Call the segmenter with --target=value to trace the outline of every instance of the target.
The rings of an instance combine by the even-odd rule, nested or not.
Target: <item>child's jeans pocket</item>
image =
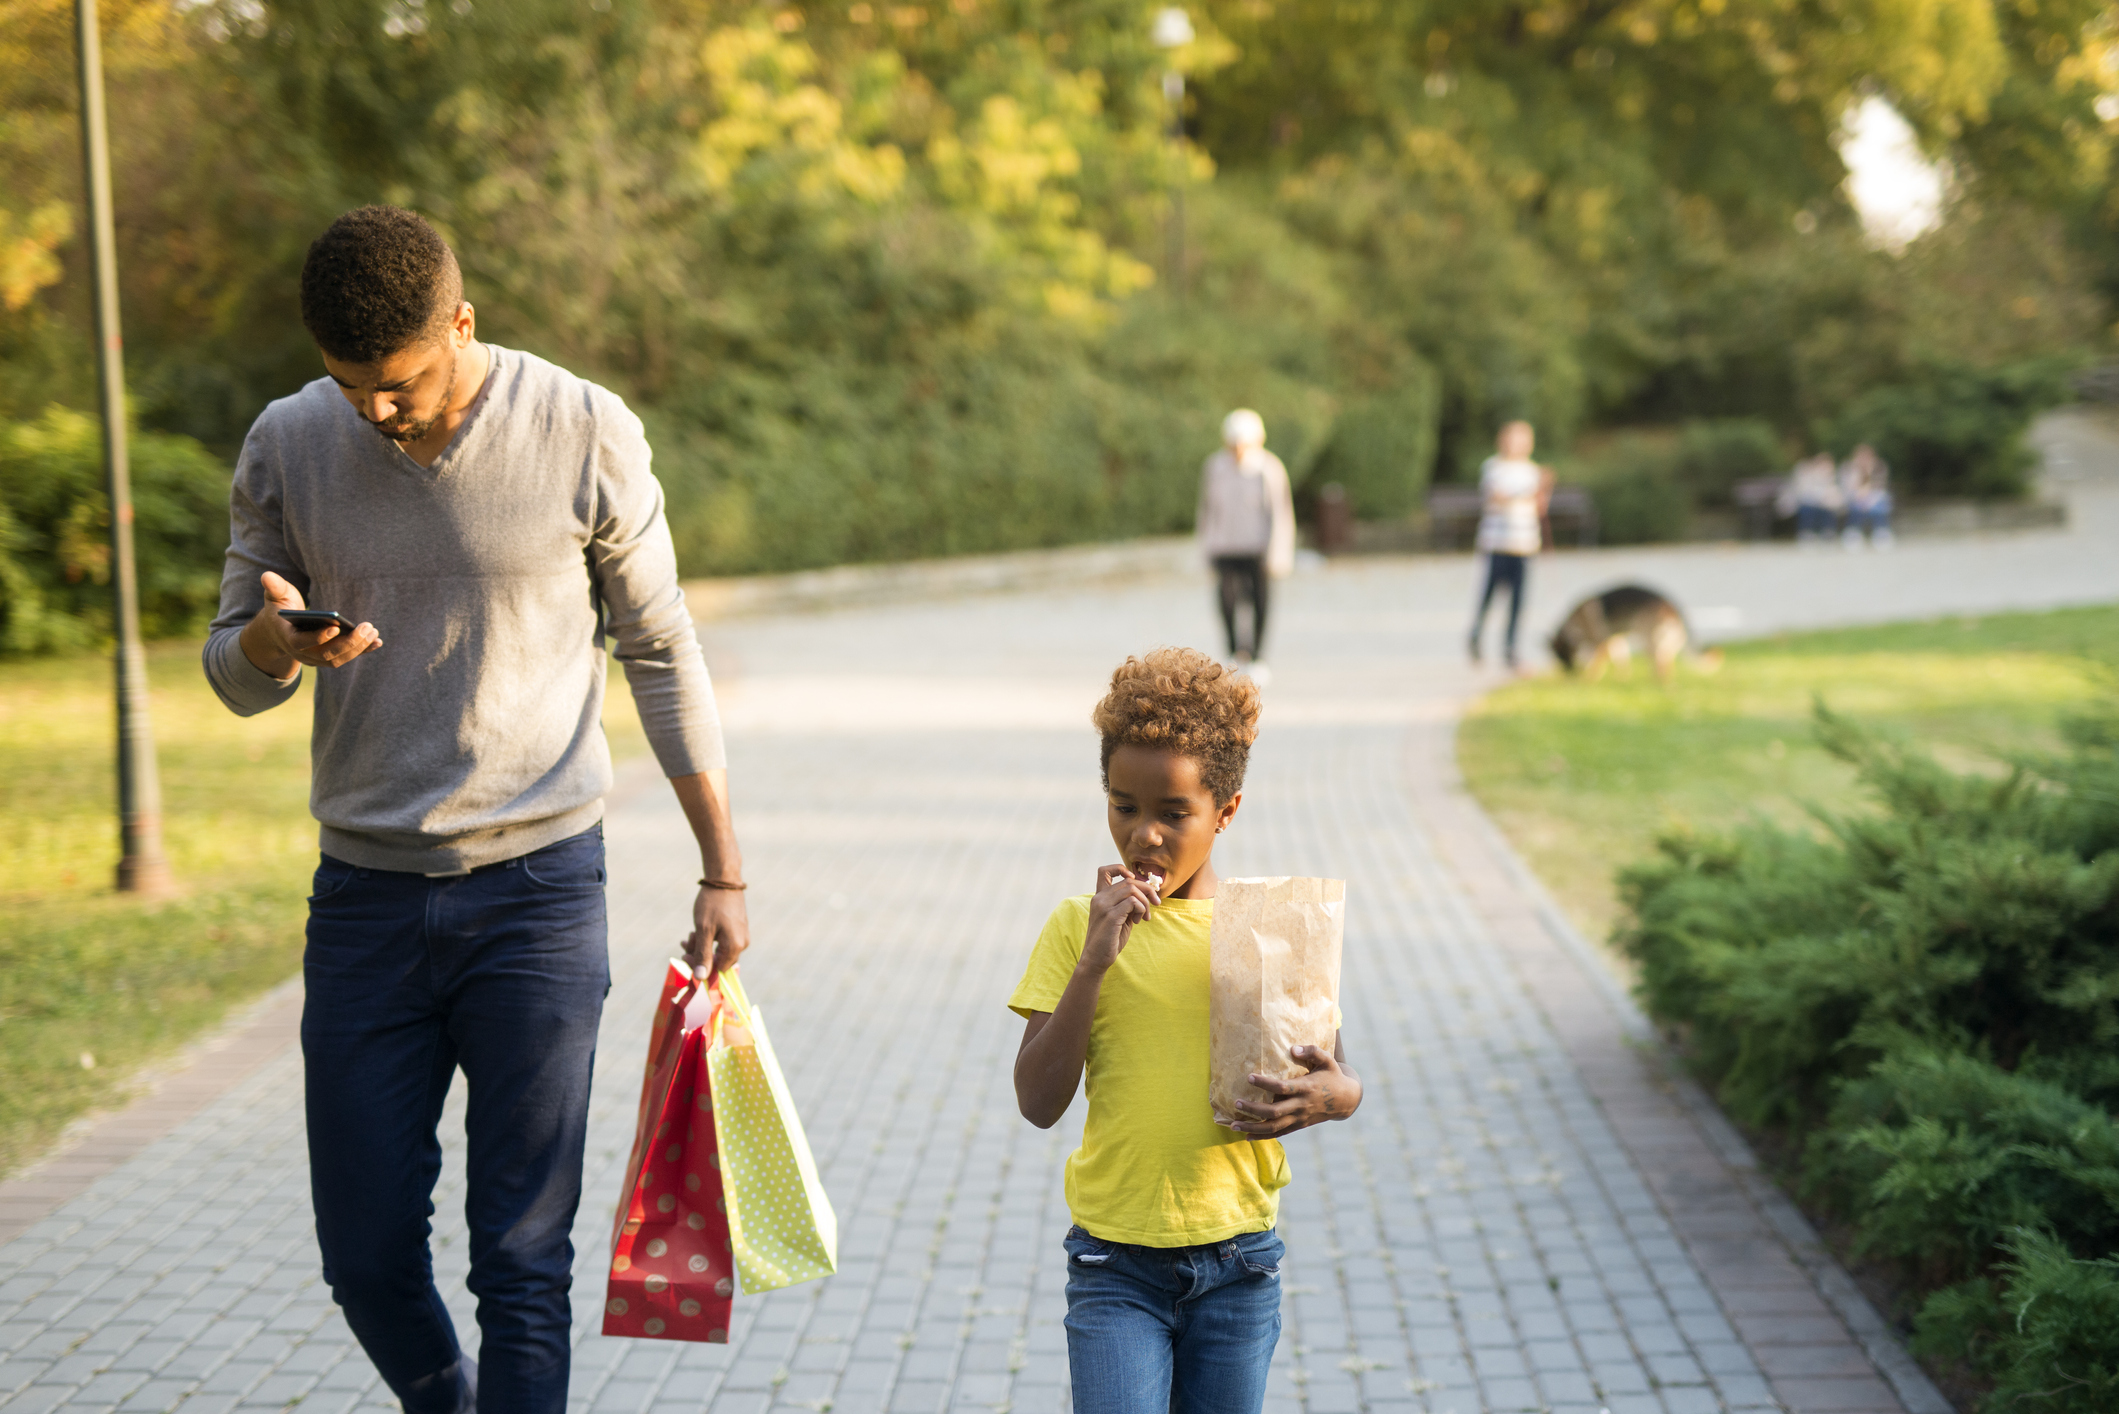
[[[1063,1246],[1068,1255],[1070,1264],[1091,1267],[1101,1267],[1110,1262],[1115,1255],[1113,1245],[1089,1234],[1078,1226],[1071,1226],[1063,1241]]]
[[[1261,1232],[1242,1235],[1233,1240],[1238,1260],[1251,1276],[1277,1280],[1285,1252],[1284,1244],[1273,1228]]]

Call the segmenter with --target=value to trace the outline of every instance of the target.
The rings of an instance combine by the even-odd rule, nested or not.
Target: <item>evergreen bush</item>
[[[1816,835],[1760,824],[1718,834],[1666,833],[1654,859],[1621,874],[1629,916],[1615,938],[1640,967],[1642,997],[1654,1016],[1684,1036],[1691,1057],[1740,1121],[1783,1128],[1799,1141],[1809,1194],[1851,1225],[1859,1249],[1894,1260],[1922,1294],[1917,1323],[1923,1349],[1965,1358],[1995,1381],[1994,1410],[2032,1396],[2056,1412],[2110,1409],[2119,1364],[2119,892],[2119,716],[2071,724],[2067,752],[2015,761],[2004,776],[1950,771],[1916,749],[1865,733],[1818,706],[1821,742],[1856,768],[1878,809],[1820,819]]]
[[[1984,1405],[1991,1410],[2034,1408],[2060,1414],[2106,1414],[2119,1403],[2119,1260],[2076,1258],[2061,1241],[2027,1227],[2004,1239],[2005,1258],[1992,1277],[1976,1278],[1938,1293],[1925,1304],[1916,1323],[1914,1350],[1933,1359],[1961,1361],[1995,1376],[1995,1386]]]

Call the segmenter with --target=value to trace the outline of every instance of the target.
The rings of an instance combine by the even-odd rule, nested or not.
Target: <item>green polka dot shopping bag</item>
[[[737,1272],[744,1293],[764,1292],[829,1275],[836,1270],[837,1219],[817,1174],[815,1163],[761,1016],[749,1003],[733,969],[715,978],[722,1005],[715,1012],[706,1056],[722,1163],[720,1173]]]

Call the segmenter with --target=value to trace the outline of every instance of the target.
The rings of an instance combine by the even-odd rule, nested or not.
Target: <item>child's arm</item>
[[[1013,1073],[1020,1113],[1039,1129],[1048,1129],[1059,1120],[1073,1099],[1085,1066],[1089,1026],[1093,1020],[1100,977],[1086,979],[1077,971],[1054,1012],[1029,1015]]]
[[[1346,1119],[1358,1108],[1363,1094],[1360,1078],[1345,1065],[1343,1034],[1335,1034],[1334,1052],[1329,1054],[1317,1047],[1295,1047],[1290,1055],[1310,1073],[1291,1081],[1255,1074],[1249,1077],[1252,1084],[1277,1098],[1268,1103],[1240,1101],[1236,1105],[1246,1118],[1227,1126],[1255,1138],[1276,1137],[1324,1121]]]
[[[1123,950],[1134,924],[1160,901],[1160,880],[1149,874],[1137,878],[1122,866],[1108,866],[1099,871],[1099,891],[1093,896],[1081,958],[1053,1012],[1030,1014],[1013,1073],[1022,1116],[1041,1129],[1049,1128],[1063,1116],[1080,1084],[1102,979]]]

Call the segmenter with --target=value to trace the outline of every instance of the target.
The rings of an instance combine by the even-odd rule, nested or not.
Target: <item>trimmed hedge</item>
[[[1917,1348],[1944,1361],[1961,1359],[1993,1382],[1990,1410],[2034,1394],[2043,1410],[2079,1414],[2112,1408],[2119,1375],[2119,955],[2119,719],[2073,724],[2068,753],[2017,761],[2005,777],[1950,772],[1917,750],[1866,734],[1819,706],[1818,732],[1825,747],[1854,766],[1879,807],[1874,813],[1820,817],[1821,838],[1761,824],[1719,835],[1666,833],[1655,858],[1620,875],[1629,916],[1615,940],[1640,965],[1642,998],[1657,1020],[1677,1029],[1729,1112],[1747,1124],[1780,1128],[1799,1141],[1808,1195],[1853,1228],[1859,1251],[1891,1260],[1918,1292]]]

